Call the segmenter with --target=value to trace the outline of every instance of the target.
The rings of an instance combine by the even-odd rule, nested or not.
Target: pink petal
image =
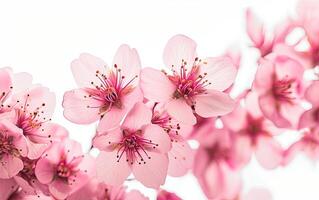
[[[170,116],[171,116],[182,123],[192,125],[196,124],[196,119],[190,106],[182,99],[174,99],[170,101],[166,104],[167,113],[168,112]]]
[[[213,117],[227,114],[231,112],[235,107],[235,102],[228,94],[214,90],[210,90],[209,89],[208,94],[198,95],[195,98],[196,103],[195,105],[195,109],[196,113],[202,117],[208,118],[209,117]]]
[[[13,177],[19,173],[23,168],[23,162],[18,158],[10,155],[4,154],[2,156],[1,154],[0,167],[0,179],[8,179]]]
[[[176,88],[174,84],[170,81],[164,73],[152,68],[144,68],[141,72],[141,77],[140,86],[144,94],[145,98],[155,102],[165,102],[172,98],[174,92],[175,92]]]
[[[167,154],[162,154],[158,153],[148,152],[149,157],[151,158],[146,160],[146,164],[143,164],[139,165],[139,164],[135,162],[132,169],[134,175],[137,180],[141,182],[144,186],[152,188],[157,189],[166,182],[165,181],[167,175],[168,163],[168,159]]]
[[[187,63],[186,67],[190,69],[192,66],[196,56],[196,43],[191,39],[186,36],[182,35],[176,35],[171,38],[167,43],[164,49],[163,57],[165,65],[169,68],[173,66],[178,69],[183,64],[182,61],[186,62]]]
[[[2,96],[2,93],[8,94],[10,90],[10,88],[12,85],[12,80],[10,74],[11,73],[7,70],[2,68],[0,70],[0,96]]]
[[[27,90],[27,89],[31,87],[32,83],[32,76],[28,73],[23,72],[19,73],[15,73],[13,76],[13,86],[14,84],[13,92],[16,93],[22,92]]]
[[[239,166],[244,166],[249,163],[250,160],[254,149],[251,138],[245,135],[241,135],[237,137],[236,138],[234,145],[234,150],[235,154],[233,162]]]
[[[149,200],[149,198],[145,197],[142,193],[136,190],[132,190],[126,193],[128,194],[125,195],[127,199],[134,200]]]
[[[25,140],[27,141],[28,151],[28,158],[32,159],[36,159],[39,158],[48,147],[48,144],[35,143],[30,140]]]
[[[102,181],[108,184],[116,186],[120,186],[125,180],[129,175],[131,172],[130,166],[128,164],[126,160],[126,154],[124,153],[121,159],[118,161],[117,155],[118,155],[116,150],[115,150],[111,152],[107,152],[101,151],[100,153],[96,159],[96,167],[98,180]]]
[[[223,91],[230,87],[233,83],[235,80],[237,74],[237,70],[233,63],[231,59],[225,56],[221,57],[212,58],[207,58],[203,61],[204,63],[200,68],[200,74],[204,74],[207,73],[206,77],[205,75],[205,80],[208,80],[209,84],[206,88],[215,90],[219,91]]]
[[[144,128],[144,133],[143,137],[148,140],[151,140],[153,143],[158,144],[158,145],[155,150],[161,152],[161,153],[165,153],[169,151],[171,148],[171,141],[167,133],[160,127],[156,125],[150,124]]]
[[[313,84],[308,87],[305,94],[305,98],[314,105],[312,106],[314,107],[318,107],[319,109],[319,99],[318,95],[319,87],[319,81],[314,81]]]
[[[64,110],[64,116],[69,120],[74,123],[83,124],[88,124],[96,121],[100,118],[100,114],[99,109],[102,104],[102,102],[95,100],[91,98],[87,98],[83,97],[86,96],[90,95],[83,90],[81,89],[77,90],[73,90],[69,91],[64,94],[63,104]]]
[[[266,137],[260,136],[258,139],[257,143],[256,152],[256,158],[258,161],[264,168],[269,169],[273,169],[280,165],[283,159],[283,150],[278,142],[274,139],[270,137]]]
[[[100,135],[96,136],[93,140],[93,146],[97,148],[102,151],[113,151],[114,149],[114,145],[118,144],[122,139],[123,135],[122,136],[122,132],[119,128],[115,128],[115,129],[107,131]]]
[[[283,117],[276,106],[275,106],[277,102],[275,102],[275,99],[269,94],[268,94],[261,96],[259,99],[259,103],[261,111],[262,111],[266,118],[270,119],[275,125],[281,128],[290,127],[291,125],[291,124],[288,120]]]
[[[55,179],[49,186],[49,190],[52,195],[56,198],[60,200],[62,200],[66,198],[68,196],[71,189],[69,185],[65,182],[59,179]]]
[[[246,12],[246,17],[247,25],[246,30],[247,28],[247,32],[250,38],[253,42],[255,47],[259,48],[260,47],[264,44],[265,40],[264,26],[260,20],[255,15],[249,8]]]
[[[236,132],[239,131],[244,127],[246,127],[247,123],[247,113],[246,111],[238,102],[237,106],[232,112],[227,115],[226,115],[221,118],[225,126],[231,130]]]
[[[306,149],[307,145],[307,144],[302,141],[302,140],[300,140],[287,147],[289,148],[285,150],[282,163],[283,166],[286,166],[291,163],[294,158],[300,153]]]
[[[142,126],[146,125],[151,123],[152,116],[152,112],[151,111],[145,104],[141,103],[136,103],[132,109],[129,112],[124,120],[123,124],[122,126],[131,130],[138,130],[142,128]]]
[[[171,176],[177,177],[185,175],[191,168],[193,164],[194,154],[194,149],[193,151],[187,142],[172,142],[172,148],[169,152],[168,155],[169,159],[168,174]]]
[[[79,58],[71,62],[71,69],[76,82],[79,87],[90,87],[92,86],[91,82],[98,83],[100,83],[100,81],[96,76],[96,71],[98,71],[101,73],[105,74],[106,70],[106,63],[102,60],[99,58],[89,54],[85,53],[82,53]]]
[[[48,159],[44,158],[42,158],[37,162],[35,170],[35,174],[37,178],[41,183],[46,184],[50,183],[53,179],[54,178],[55,168],[54,164],[51,163]]]
[[[19,176],[15,176],[14,179],[18,185],[22,188],[23,192],[28,193],[26,194],[31,194],[35,195],[36,193],[35,187],[34,189],[28,182],[29,181],[31,182],[32,180],[26,180]]]
[[[267,92],[272,88],[274,73],[275,71],[273,62],[264,59],[260,61],[260,65],[258,66],[253,86],[259,94],[263,94]]]
[[[223,175],[223,179],[222,183],[224,184],[224,189],[223,194],[222,196],[226,199],[235,199],[240,192],[242,187],[242,181],[240,172],[235,169],[233,169],[225,162],[221,162],[220,165],[221,170]]]
[[[139,56],[135,48],[132,49],[127,45],[124,44],[119,47],[114,57],[113,64],[114,65],[116,64],[121,70],[121,75],[125,77],[124,81],[126,83],[133,79],[135,76],[139,76],[141,68],[141,64]]]
[[[18,189],[18,187],[15,181],[13,180],[15,179],[0,179],[0,199],[3,200],[9,199],[10,195]]]
[[[291,58],[287,56],[277,56],[274,61],[276,66],[275,69],[277,78],[280,80],[288,77],[289,78],[294,79],[297,81],[301,80],[303,78],[304,68],[298,61]]]
[[[203,191],[207,197],[213,199],[217,198],[219,194],[222,194],[223,190],[223,185],[222,181],[223,179],[223,175],[221,172],[220,166],[219,166],[218,162],[211,162],[211,163],[204,172],[204,179],[205,187],[203,187]]]

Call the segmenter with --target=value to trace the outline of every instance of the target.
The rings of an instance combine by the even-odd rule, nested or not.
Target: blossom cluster
[[[79,200],[144,200],[148,199],[140,191],[127,189],[123,184],[132,179],[139,182],[145,186],[157,190],[157,200],[181,200],[176,194],[160,189],[165,182],[167,176],[180,177],[190,173],[194,175],[207,198],[219,200],[226,199],[233,200],[272,199],[271,194],[265,189],[257,188],[245,194],[241,193],[243,185],[241,172],[254,156],[261,166],[268,170],[287,166],[299,152],[304,152],[311,160],[319,160],[319,4],[313,0],[303,0],[298,4],[296,16],[288,18],[271,30],[266,30],[264,23],[250,10],[246,11],[247,33],[253,46],[252,51],[258,51],[257,69],[250,87],[234,94],[242,68],[240,52],[228,51],[223,55],[215,57],[202,57],[196,53],[197,44],[189,37],[182,35],[173,36],[167,43],[163,51],[164,70],[147,67],[143,67],[137,50],[125,44],[120,46],[115,54],[112,65],[108,65],[101,59],[85,52],[71,62],[71,69],[78,88],[65,92],[62,104],[65,118],[74,123],[83,125],[96,124],[95,136],[91,140],[92,147],[89,152],[83,152],[81,144],[69,138],[69,133],[64,127],[51,121],[56,103],[55,94],[42,85],[33,83],[31,75],[27,73],[14,73],[11,68],[0,68],[0,200],[38,199]],[[287,148],[282,146],[276,136],[292,130],[291,134],[300,134],[301,137]],[[287,40],[297,31],[303,32],[292,40]],[[190,145],[190,141],[196,141],[198,148]],[[91,154],[93,149],[98,151],[98,155]],[[311,78],[304,76],[311,73]]]

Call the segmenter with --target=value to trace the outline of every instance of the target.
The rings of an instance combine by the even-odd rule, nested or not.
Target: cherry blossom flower
[[[1,200],[5,200],[9,199],[9,198],[13,193],[17,191],[18,187],[16,184],[16,183],[13,178],[9,179],[1,179],[0,177],[0,198]]]
[[[22,130],[17,127],[9,121],[2,120],[0,123],[0,178],[4,179],[8,179],[14,177],[19,171],[23,169],[23,163],[20,156],[26,156],[27,150],[26,141],[22,134]]]
[[[142,103],[136,103],[135,105],[125,118],[122,125],[112,130],[108,130],[94,138],[93,145],[101,151],[97,158],[97,175],[100,180],[108,184],[116,186],[120,186],[130,174],[132,172],[136,179],[146,186],[153,188],[157,188],[165,182],[168,166],[168,158],[167,153],[171,148],[171,140],[161,127],[151,124],[152,116],[152,112],[147,106]]]
[[[113,62],[113,67],[109,68],[107,66],[102,60],[89,54],[81,54],[80,57],[72,62],[71,67],[74,77],[80,89],[71,90],[65,93],[63,102],[64,112],[64,116],[69,120],[75,123],[82,124],[87,124],[92,123],[101,119],[98,129],[109,129],[117,126],[125,115],[135,103],[143,100],[141,92],[138,86],[140,70],[141,66],[139,57],[136,50],[126,45],[120,46],[115,55]]]
[[[188,37],[181,35],[177,35],[169,40],[164,50],[164,62],[167,67],[171,69],[172,73],[163,72],[150,68],[143,69],[141,73],[141,88],[146,98],[151,101],[165,103],[165,108],[172,117],[181,122],[192,125],[196,123],[196,119],[193,112],[203,117],[210,117],[227,114],[234,108],[234,101],[226,94],[222,92],[230,87],[234,80],[236,75],[236,68],[228,57],[211,58],[199,59],[196,55],[196,43]]]
[[[242,107],[239,103],[233,112],[226,116],[222,117],[223,122],[225,127],[226,127],[236,135],[236,139],[234,143],[234,147],[238,159],[242,160],[246,164],[250,161],[252,154],[255,153],[257,161],[265,168],[272,169],[280,165],[282,161],[283,154],[283,150],[280,144],[276,140],[274,136],[279,134],[284,131],[277,128],[271,121],[264,117],[259,107],[258,102],[258,96],[254,93],[250,93],[246,96],[245,103],[245,107]]]
[[[50,194],[59,199],[64,199],[71,194],[88,182],[90,177],[95,174],[95,164],[94,160],[91,156],[83,154],[81,149],[81,145],[75,141],[69,140],[65,140],[59,143],[54,143],[44,154],[39,160],[36,165],[35,172],[36,177],[40,183],[48,185]]]
[[[280,55],[273,55],[267,59],[262,61],[257,71],[254,83],[254,90],[259,94],[259,102],[260,108],[266,118],[270,119],[276,126],[284,128],[292,127],[296,127],[300,116],[303,111],[303,109],[300,104],[300,100],[303,95],[304,88],[303,75],[304,69],[297,61],[286,56]]]
[[[287,19],[276,26],[273,34],[266,32],[265,26],[261,20],[249,9],[246,12],[246,19],[247,23],[246,28],[247,33],[253,43],[254,47],[260,51],[261,57],[263,57],[269,54],[273,51],[276,46],[276,45],[284,43],[286,38],[293,29],[294,29],[295,25],[291,19]]]
[[[162,190],[158,192],[157,196],[157,200],[183,200],[175,194],[170,192],[164,191],[166,190]]]
[[[207,198],[212,199],[232,199],[236,198],[240,191],[242,183],[240,172],[240,168],[242,165],[235,157],[236,155],[234,149],[232,148],[233,144],[233,140],[231,134],[225,129],[217,129],[213,132],[206,133],[205,142],[201,142],[202,145],[198,149],[195,157],[194,164],[193,172],[197,179],[201,187]]]
[[[167,133],[171,140],[172,146],[171,150],[168,153],[169,163],[168,170],[168,174],[175,177],[182,176],[186,174],[193,164],[194,152],[188,144],[186,139],[188,136],[192,127],[188,125],[182,124],[178,122],[171,117],[169,115],[163,108],[163,106],[155,102],[152,109],[152,123],[157,125],[161,127]]]

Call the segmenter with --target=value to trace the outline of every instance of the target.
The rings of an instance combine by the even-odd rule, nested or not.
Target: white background
[[[143,66],[162,67],[162,51],[168,39],[175,34],[182,33],[194,39],[198,44],[199,55],[206,56],[216,56],[222,54],[229,46],[236,45],[242,47],[244,56],[243,61],[245,74],[255,70],[254,62],[257,54],[253,51],[248,49],[249,41],[245,33],[244,10],[250,6],[270,27],[288,15],[294,15],[295,0],[250,0],[214,0],[169,0],[147,1],[134,0],[136,1],[52,1],[48,3],[44,1],[0,1],[0,66],[11,66],[17,72],[26,71],[32,74],[36,83],[41,83],[56,92],[58,104],[53,120],[62,124],[69,129],[72,138],[82,143],[85,150],[89,148],[94,126],[81,126],[73,124],[63,118],[61,104],[64,91],[76,87],[69,66],[70,62],[82,52],[89,52],[104,59],[108,63],[112,63],[113,56],[119,44],[126,43],[138,49],[141,57]],[[315,165],[300,155],[290,166],[272,171],[265,171],[253,160],[243,174],[245,183],[244,192],[255,186],[268,188],[272,193],[275,200],[315,200],[319,198],[319,170]],[[168,178],[164,188],[174,191],[184,199],[189,200],[198,200],[205,199],[196,181],[193,176],[189,175],[180,179]],[[138,188],[153,199],[155,192],[151,190],[144,188],[138,183],[133,182],[128,184],[130,188]],[[295,135],[286,135],[282,140],[286,144],[295,139]],[[246,77],[237,80],[243,85],[247,85]]]

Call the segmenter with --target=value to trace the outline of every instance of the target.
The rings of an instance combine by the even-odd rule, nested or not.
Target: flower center
[[[2,131],[1,133],[0,131],[0,158],[1,160],[2,155],[7,154],[15,156],[19,156],[20,155],[18,149],[16,149],[13,143],[14,139],[14,137],[12,136],[7,136],[6,131]]]
[[[123,130],[123,136],[122,140],[118,144],[117,158],[118,158],[117,162],[119,162],[121,158],[122,158],[124,153],[126,154],[126,161],[132,164],[135,162],[139,163],[137,164],[142,164],[142,163],[146,164],[146,159],[144,158],[151,159],[147,152],[151,150],[157,148],[158,144],[152,142],[152,140],[149,140],[142,137],[142,131],[140,130],[133,132],[131,132],[127,130]]]
[[[67,177],[71,176],[72,172],[72,170],[70,166],[67,165],[65,161],[61,161],[58,166],[57,169],[57,175],[62,178],[69,178]]]
[[[22,158],[22,159],[24,166],[24,168],[20,171],[19,175],[25,179],[25,180],[30,181],[31,181],[31,180],[36,178],[35,173],[36,160],[31,160],[25,157]]]
[[[228,159],[230,155],[230,149],[226,147],[222,147],[220,144],[216,143],[216,144],[212,146],[213,147],[207,149],[209,157],[210,157],[210,161],[211,160],[217,161],[216,160]]]
[[[295,97],[295,89],[294,85],[295,81],[294,79],[290,79],[286,77],[286,78],[279,80],[275,81],[273,88],[273,94],[275,98],[279,101],[280,101],[292,104],[296,98]]]
[[[115,107],[121,108],[122,106],[121,97],[126,95],[131,92],[134,88],[133,84],[134,80],[138,77],[137,75],[127,82],[125,81],[126,77],[122,75],[121,69],[115,64],[114,66],[114,70],[107,75],[100,72],[101,71],[96,71],[96,74],[95,74],[99,81],[98,83],[91,82],[93,88],[86,88],[86,90],[89,95],[85,95],[84,98],[91,98],[98,101],[102,102],[102,105],[98,107],[100,110],[100,114],[102,115],[110,110],[112,106],[117,106]],[[95,106],[87,105],[88,108],[98,108]]]
[[[194,63],[193,63],[190,71],[188,71],[187,67],[187,63],[183,60],[180,67],[179,74],[174,68],[174,66],[172,66],[172,71],[173,75],[168,75],[169,79],[176,85],[176,89],[173,95],[173,97],[177,99],[179,98],[183,98],[186,100],[192,100],[193,97],[206,91],[205,87],[211,83],[206,79],[207,73],[200,74],[200,65],[202,61],[197,58],[195,58]]]

